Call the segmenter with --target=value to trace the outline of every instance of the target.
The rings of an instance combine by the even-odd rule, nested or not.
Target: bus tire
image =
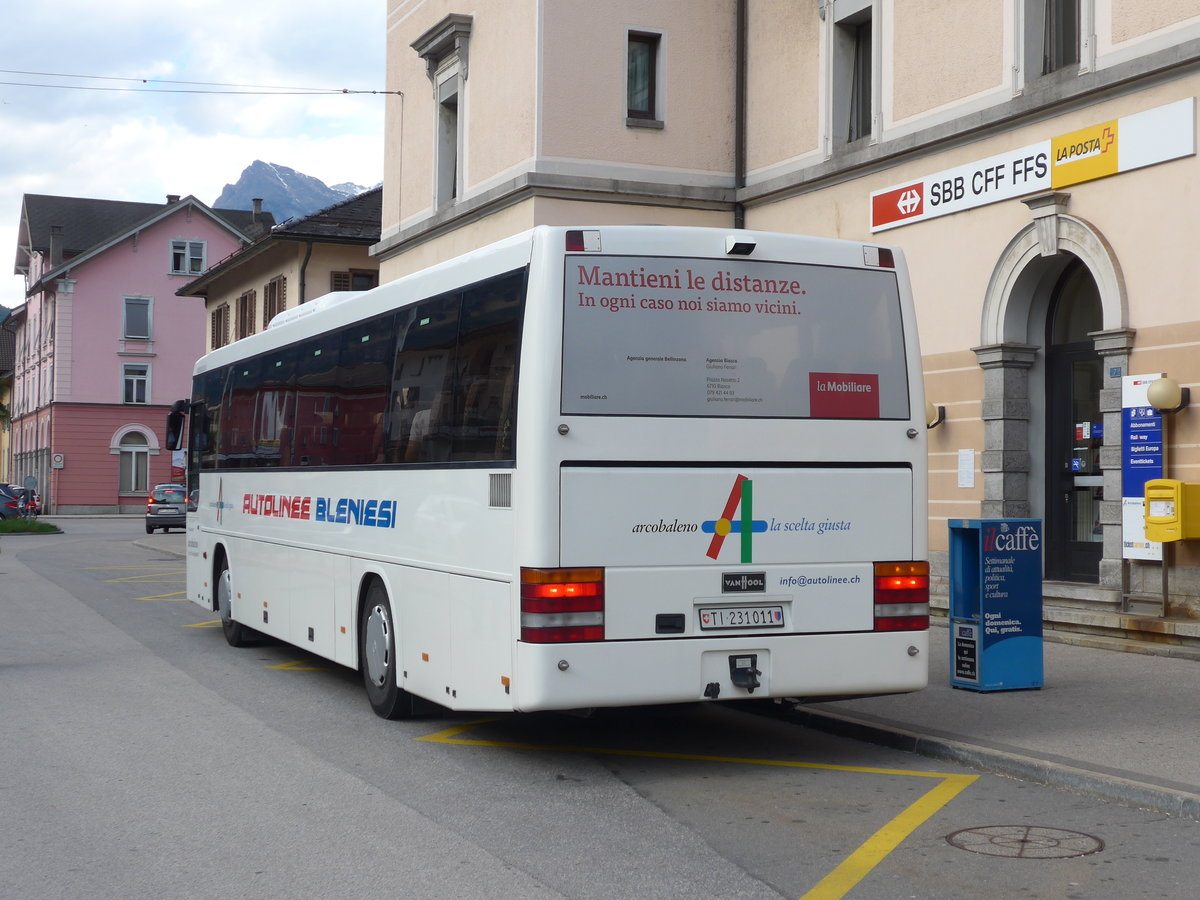
[[[235,647],[244,647],[253,643],[253,637],[256,633],[251,629],[232,619],[232,586],[230,569],[226,558],[221,559],[216,579],[217,603],[223,633],[228,645]]]
[[[395,623],[386,589],[379,580],[372,580],[365,597],[359,634],[361,669],[368,699],[374,712],[382,718],[393,720],[409,718],[413,713],[412,697],[397,684],[397,644]]]

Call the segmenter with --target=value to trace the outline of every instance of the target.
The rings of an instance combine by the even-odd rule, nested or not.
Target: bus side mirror
[[[175,401],[168,415],[165,444],[167,449],[173,451],[183,449],[183,437],[185,422],[185,412],[188,406],[188,400]]]

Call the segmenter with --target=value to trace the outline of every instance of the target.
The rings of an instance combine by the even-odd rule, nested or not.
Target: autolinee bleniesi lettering
[[[248,515],[275,517],[307,519],[311,517],[311,497],[298,497],[278,495],[244,494],[242,512]]]
[[[397,501],[355,498],[340,498],[336,499],[319,497],[315,499],[314,520],[330,523],[343,524],[351,524],[383,528],[396,528]]]
[[[327,498],[306,496],[300,497],[278,495],[247,494],[243,495],[242,514],[269,517],[300,519],[340,524],[348,524],[384,528],[396,528],[398,501],[361,498]]]

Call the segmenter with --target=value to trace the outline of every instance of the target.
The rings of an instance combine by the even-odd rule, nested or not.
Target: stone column
[[[984,396],[981,408],[981,417],[984,423],[984,448],[980,465],[984,474],[984,498],[981,505],[981,516],[985,518],[1028,518],[1031,513],[1029,479],[1030,468],[1029,429],[1031,406],[1029,391],[1029,373],[1039,348],[1032,345],[1007,342],[973,348],[980,366],[984,371]]]
[[[1103,386],[1100,399],[1100,407],[1104,423],[1104,435],[1100,453],[1104,496],[1100,510],[1100,521],[1103,528],[1103,548],[1098,581],[1102,587],[1115,590],[1122,589],[1123,540],[1122,489],[1122,447],[1123,433],[1122,410],[1122,376],[1128,374],[1129,355],[1134,343],[1135,331],[1130,329],[1116,329],[1089,333],[1103,362]]]

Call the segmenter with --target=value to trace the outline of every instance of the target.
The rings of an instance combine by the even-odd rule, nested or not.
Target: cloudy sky
[[[348,182],[371,186],[382,180],[383,94],[263,95],[264,88],[381,91],[384,87],[385,0],[298,3],[293,0],[88,0],[5,4],[0,37],[0,305],[12,307],[23,302],[23,279],[13,274],[22,194],[33,193],[163,203],[167,194],[193,195],[208,205],[256,159],[287,166],[331,184]]]

